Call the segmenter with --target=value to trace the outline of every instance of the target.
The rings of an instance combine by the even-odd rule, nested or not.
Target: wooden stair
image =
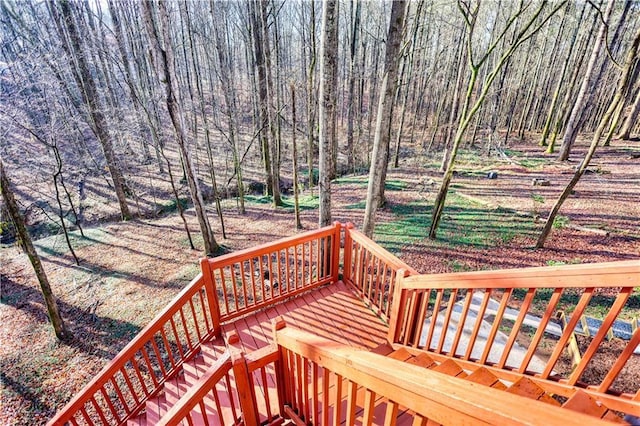
[[[570,410],[582,413],[615,423],[624,424],[629,424],[614,412],[582,390],[577,389],[572,396],[563,402],[540,387],[532,380],[524,375],[514,383],[509,383],[501,380],[488,369],[482,366],[472,371],[465,371],[455,360],[451,358],[439,363],[434,360],[426,353],[422,352],[415,356],[405,348],[394,349],[386,343],[372,350],[373,352],[404,362],[493,388],[524,397],[533,399]],[[427,425],[437,425],[433,421],[427,421]]]
[[[171,379],[165,382],[160,392],[146,402],[145,410],[140,414],[126,422],[130,426],[149,426],[157,424],[170,408],[174,406],[193,386],[197,386],[198,382],[211,367],[219,357],[219,348],[220,342],[208,342],[202,344],[200,353],[182,366],[182,370]],[[226,383],[221,383],[216,386],[217,393],[209,392],[203,402],[205,410],[197,405],[191,412],[194,424],[232,424],[237,423],[234,412],[239,414],[238,402],[232,389],[227,389]],[[230,388],[234,387],[233,371],[230,370]]]

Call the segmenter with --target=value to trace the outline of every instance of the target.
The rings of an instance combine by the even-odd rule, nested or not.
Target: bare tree
[[[573,144],[577,136],[579,129],[579,124],[586,104],[589,100],[590,96],[589,90],[597,62],[600,57],[601,47],[606,41],[608,22],[614,8],[615,1],[610,1],[604,13],[598,35],[593,46],[590,58],[577,97],[566,125],[562,145],[558,157],[559,161],[564,161],[568,159]]]
[[[319,208],[319,227],[331,225],[331,155],[336,135],[336,116],[337,112],[336,97],[338,58],[338,9],[336,0],[328,0],[323,3],[323,9],[320,53],[321,57],[320,70],[321,75],[319,97],[320,106],[319,113],[319,192],[320,199]]]
[[[21,245],[28,256],[39,282],[50,320],[57,338],[61,340],[68,340],[72,337],[69,331],[66,327],[59,311],[58,306],[39,256],[33,245],[31,238],[26,228],[23,217],[20,213],[9,179],[5,171],[2,159],[0,159],[0,190],[7,209],[16,229]]]
[[[384,190],[386,171],[388,167],[391,124],[393,113],[393,107],[398,77],[398,72],[406,8],[407,3],[403,1],[396,1],[392,3],[391,15],[386,43],[384,75],[381,84],[371,165],[370,167],[363,230],[367,236],[372,237],[375,224],[375,216],[377,209],[384,204]]]
[[[143,10],[147,31],[153,46],[153,55],[161,82],[165,86],[166,103],[170,118],[175,132],[176,138],[184,164],[184,169],[203,238],[205,254],[212,255],[218,252],[220,248],[211,229],[204,205],[203,198],[187,146],[187,137],[184,127],[183,118],[177,96],[177,85],[173,49],[169,35],[169,27],[168,16],[165,2],[158,2],[159,25],[154,21],[152,4],[150,0],[146,0],[143,4]]]
[[[624,64],[621,77],[617,87],[612,101],[600,121],[599,125],[594,134],[589,148],[585,156],[570,181],[562,192],[552,209],[547,219],[536,244],[536,248],[542,248],[544,245],[549,235],[556,217],[563,204],[586,171],[589,164],[594,155],[604,133],[605,140],[609,139],[617,127],[620,119],[620,115],[615,113],[623,102],[632,84],[632,76],[634,64],[640,59],[639,55],[640,39],[640,28],[639,28],[628,51]],[[607,132],[607,125],[609,128]]]
[[[440,188],[437,194],[433,209],[431,224],[429,231],[429,239],[435,239],[444,207],[449,186],[452,180],[456,156],[465,133],[472,119],[483,103],[493,82],[502,68],[520,45],[537,33],[543,26],[566,2],[558,2],[547,15],[540,19],[541,14],[548,5],[542,1],[533,12],[509,45],[496,61],[491,71],[485,77],[480,93],[472,104],[479,72],[482,66],[486,64],[491,54],[497,47],[511,26],[515,24],[523,15],[528,8],[528,4],[521,2],[516,10],[508,19],[503,29],[479,58],[475,58],[473,46],[473,35],[476,29],[477,20],[480,6],[479,2],[472,6],[470,2],[459,0],[458,6],[467,27],[467,57],[471,73],[463,106],[460,119]]]

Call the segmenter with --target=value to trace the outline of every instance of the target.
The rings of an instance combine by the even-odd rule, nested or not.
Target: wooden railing
[[[272,345],[246,355],[235,350],[226,352],[187,392],[161,419],[157,426],[173,426],[187,422],[187,424],[241,424],[248,425],[269,424],[280,418],[280,406],[276,386],[270,386],[267,369],[278,369],[280,358],[276,346]],[[259,405],[264,411],[257,410]]]
[[[405,274],[418,274],[415,270],[381,247],[362,233],[354,228],[349,222],[345,227],[343,282],[352,285],[365,302],[369,304],[376,313],[384,319],[388,321],[393,301],[394,288],[398,271],[403,269]]]
[[[569,386],[580,386],[600,395],[613,394],[640,401],[640,392],[636,389],[613,389],[613,384],[640,343],[640,329],[619,330],[615,327],[623,322],[615,321],[625,313],[625,306],[640,304],[640,292],[633,287],[640,285],[640,261],[634,260],[608,263],[432,275],[399,276],[395,289],[395,301],[389,333],[390,343],[403,345],[501,370],[527,374],[539,379]],[[583,340],[583,352],[577,365],[561,368],[561,361],[567,364],[565,348],[575,338],[574,331],[580,326],[580,319],[587,309],[597,310],[603,319],[601,323],[589,325],[597,329],[590,340]],[[615,360],[604,368],[605,375],[583,377],[587,367],[603,353],[603,341],[614,337],[619,347]],[[563,315],[567,315],[566,325],[556,319]],[[553,392],[562,393],[562,387],[554,387]]]
[[[203,278],[215,288],[217,297],[213,315],[221,323],[273,304],[315,287],[337,281],[340,244],[341,226],[338,222],[333,225],[253,248],[236,252],[216,258],[201,260]]]
[[[144,407],[146,401],[152,397],[161,389],[164,382],[180,370],[182,364],[196,355],[202,342],[213,336],[215,325],[210,313],[214,293],[212,287],[207,288],[200,273],[196,278],[93,379],[61,410],[50,420],[49,425],[78,424],[117,425],[124,424]]]
[[[372,353],[336,343],[299,330],[285,327],[276,332],[275,339],[283,362],[281,367],[283,412],[297,424],[327,425],[332,424],[395,424],[398,415],[402,414],[403,424],[425,425],[428,419],[440,424],[509,425],[548,425],[552,424],[573,425],[603,425],[608,423],[596,418],[575,412],[568,415],[565,409],[459,379]]]

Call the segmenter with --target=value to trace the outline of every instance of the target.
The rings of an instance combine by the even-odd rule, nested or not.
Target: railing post
[[[345,239],[343,253],[344,253],[343,266],[343,281],[345,282],[352,281],[351,272],[352,269],[351,264],[352,260],[353,242],[351,235],[351,231],[354,227],[353,223],[349,222],[345,226]]]
[[[285,376],[284,355],[282,347],[278,344],[276,335],[278,330],[282,330],[287,326],[282,316],[277,316],[272,322],[272,338],[278,350],[279,359],[274,363],[276,380],[276,385],[279,403],[280,415],[284,418],[285,410],[286,396],[286,390],[285,386],[287,381]]]
[[[219,304],[212,271],[209,259],[203,258],[200,263],[210,313],[212,320],[212,325],[214,336],[221,337],[220,314]]]
[[[387,339],[390,344],[393,344],[398,336],[399,330],[402,326],[402,322],[400,315],[404,314],[406,302],[406,292],[403,292],[403,281],[405,277],[409,276],[410,272],[405,269],[398,269],[396,276],[396,282],[394,287],[393,296],[391,300],[392,304],[389,317],[389,327]]]
[[[333,245],[331,248],[332,255],[331,264],[331,268],[333,283],[337,282],[339,278],[340,245],[341,235],[341,223],[336,220],[333,224],[335,228],[333,239]]]
[[[249,372],[244,353],[240,351],[233,351],[232,356],[232,366],[235,378],[238,397],[242,414],[243,425],[259,425],[259,416],[255,396],[255,392],[251,374]]]

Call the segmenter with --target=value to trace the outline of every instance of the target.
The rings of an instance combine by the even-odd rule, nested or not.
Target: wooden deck
[[[235,332],[240,340],[235,346],[248,353],[269,345],[272,341],[272,321],[279,316],[283,317],[289,327],[297,328],[346,345],[366,349],[373,349],[386,342],[388,326],[377,316],[342,281],[314,290],[272,307],[235,320],[222,326],[225,340]]]

